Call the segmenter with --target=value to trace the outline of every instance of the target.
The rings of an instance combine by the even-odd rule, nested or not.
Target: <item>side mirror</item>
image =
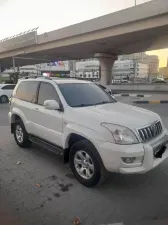
[[[109,94],[112,95],[112,91],[110,90],[109,89]]]
[[[44,105],[45,109],[52,110],[59,110],[60,108],[60,106],[58,102],[54,100],[46,100],[44,103]]]

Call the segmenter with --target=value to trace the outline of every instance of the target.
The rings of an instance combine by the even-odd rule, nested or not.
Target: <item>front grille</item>
[[[162,125],[160,121],[157,122],[149,126],[138,130],[139,135],[143,142],[146,142],[156,137],[161,134],[163,130]]]

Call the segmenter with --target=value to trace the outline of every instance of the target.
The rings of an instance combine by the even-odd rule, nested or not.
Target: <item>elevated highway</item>
[[[45,62],[52,60],[72,60],[95,57],[99,58],[101,66],[102,83],[106,84],[111,82],[111,68],[118,55],[124,54],[128,54],[150,50],[159,49],[168,47],[168,0],[153,0],[153,1],[103,16],[57,30],[38,35],[36,33],[33,40],[28,43],[23,40],[23,44],[19,45],[15,37],[15,41],[16,45],[12,45],[11,49],[7,44],[8,40],[0,43],[0,61],[1,67],[12,67],[12,57],[17,57],[16,62],[19,66]],[[28,57],[27,61],[19,57]],[[38,62],[33,59],[34,58],[38,58]],[[6,41],[5,47],[3,46]]]

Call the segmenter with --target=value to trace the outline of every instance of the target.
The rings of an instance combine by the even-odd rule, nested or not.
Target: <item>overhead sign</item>
[[[24,33],[20,35],[6,40],[0,41],[0,53],[12,50],[21,48],[29,46],[36,44],[37,44],[37,31],[31,31],[31,32],[24,34]]]
[[[55,62],[51,62],[46,65],[50,66],[64,66],[64,62],[62,61],[57,61]]]
[[[51,71],[50,72],[48,71],[41,71],[41,73],[43,76],[54,77],[60,77],[69,78],[70,76],[70,71],[53,71],[55,72]]]

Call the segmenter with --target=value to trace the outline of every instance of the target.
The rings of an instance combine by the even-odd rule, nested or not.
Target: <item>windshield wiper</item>
[[[95,105],[108,104],[113,103],[108,101],[103,101],[101,102],[95,104]]]
[[[73,106],[74,107],[82,107],[93,106],[93,104],[82,104]]]
[[[83,104],[72,106],[75,107],[83,107],[94,106],[104,104],[108,104],[109,102],[109,104],[113,102],[105,101],[103,101],[98,103],[92,104]]]

